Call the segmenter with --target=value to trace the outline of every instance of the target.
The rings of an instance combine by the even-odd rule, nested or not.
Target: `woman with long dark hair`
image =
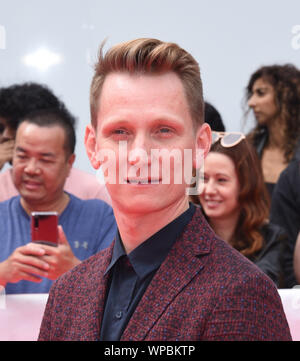
[[[201,205],[210,225],[218,236],[227,242],[262,269],[276,284],[281,286],[282,277],[282,262],[281,257],[285,240],[284,231],[279,227],[268,222],[269,209],[269,195],[265,185],[259,160],[254,149],[242,133],[214,133],[219,139],[213,144],[204,164],[204,190],[199,196],[192,196],[192,201]]]
[[[280,174],[287,166],[292,159],[299,148],[300,132],[300,70],[290,63],[285,65],[278,65],[264,66],[260,68],[252,74],[246,89],[247,102],[248,108],[247,113],[252,109],[255,117],[256,123],[254,127],[249,133],[248,138],[256,149],[261,160],[264,179],[271,195]]]

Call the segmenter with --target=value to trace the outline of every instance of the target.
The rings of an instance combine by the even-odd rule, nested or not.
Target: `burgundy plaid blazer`
[[[175,243],[165,260],[153,278],[124,331],[121,340],[197,341],[202,340],[291,340],[289,328],[278,293],[272,281],[253,264],[214,234],[198,208],[183,233]],[[109,248],[93,256],[58,279],[54,284],[50,292],[40,331],[39,340],[99,340],[100,329],[108,281],[108,276],[103,275],[110,262],[112,255],[113,243]]]

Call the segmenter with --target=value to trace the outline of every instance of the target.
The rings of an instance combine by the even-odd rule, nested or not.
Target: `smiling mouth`
[[[27,189],[28,188],[36,188],[40,186],[42,184],[39,182],[32,181],[28,180],[26,180],[23,182]]]
[[[218,206],[221,202],[222,201],[214,200],[205,200],[205,204],[206,203],[208,207],[214,207]]]

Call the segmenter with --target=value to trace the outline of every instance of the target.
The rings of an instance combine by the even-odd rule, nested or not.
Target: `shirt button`
[[[118,311],[115,316],[116,316],[117,319],[121,319],[123,315],[123,312],[122,311]]]

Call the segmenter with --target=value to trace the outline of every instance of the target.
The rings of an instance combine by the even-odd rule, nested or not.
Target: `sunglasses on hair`
[[[244,139],[245,139],[245,135],[243,133],[239,132],[219,132],[213,131],[212,134],[212,144],[213,144],[219,140],[220,139],[221,139],[220,143],[223,147],[227,148],[232,147],[238,144]]]

